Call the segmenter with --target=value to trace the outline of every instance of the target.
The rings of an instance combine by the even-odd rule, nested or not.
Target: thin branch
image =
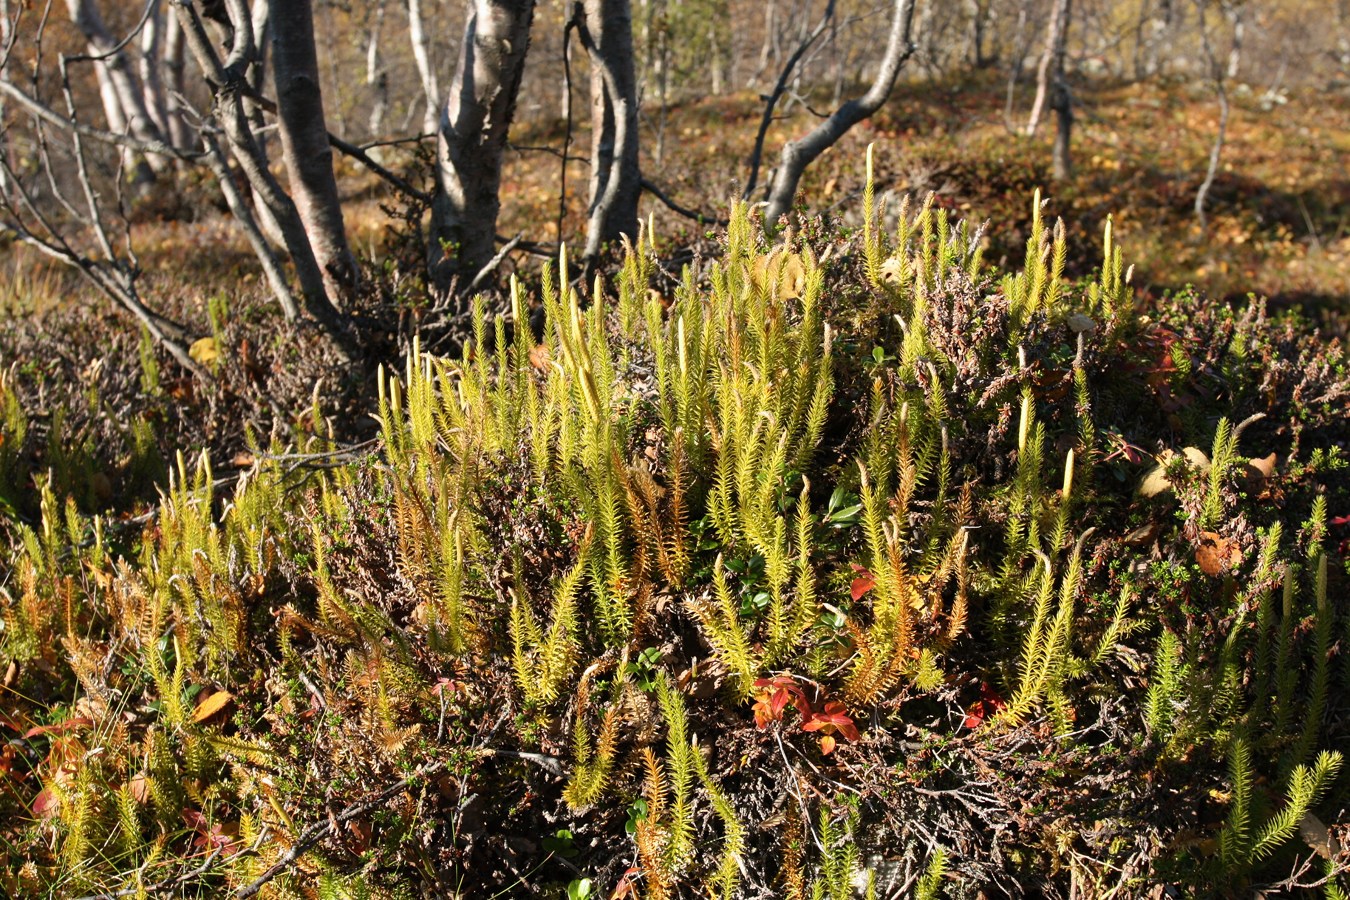
[[[502,247],[479,271],[470,283],[467,292],[471,294],[478,289],[481,285],[520,244],[523,238],[523,232],[517,234]]]
[[[766,104],[761,120],[749,164],[750,171],[746,186],[742,194],[742,201],[749,201],[758,183],[758,176],[768,129],[773,119],[774,110],[778,102],[786,91],[794,70],[811,45],[824,33],[834,16],[835,0],[828,0],[826,9],[820,21],[812,33],[808,35],[789,58],[783,68],[771,94],[765,98]]]
[[[543,153],[565,160],[569,163],[579,163],[589,166],[591,162],[588,158],[576,156],[564,156],[563,152],[555,148],[546,146],[518,145],[508,142],[506,148],[520,155],[528,152]]]
[[[146,140],[93,127],[82,122],[67,119],[8,80],[0,79],[0,91],[16,101],[20,106],[39,119],[62,130],[140,153],[164,156],[188,162],[197,162],[204,155],[200,152],[181,150],[159,140]]]
[[[642,190],[650,194],[675,213],[702,224],[716,225],[720,227],[728,225],[727,220],[703,213],[681,206],[670,198],[655,184],[644,177],[640,183]]]
[[[68,57],[68,62],[82,62],[86,61],[97,62],[105,61],[115,56],[131,42],[144,28],[159,0],[148,0],[139,20],[133,28],[123,39],[107,50],[96,54],[79,55]]]
[[[401,138],[393,138],[367,142],[363,144],[359,145],[360,149],[367,151],[375,148],[398,146],[410,143],[419,143],[425,140],[435,138],[436,134],[422,134],[420,133]]]
[[[330,146],[342,153],[360,162],[372,172],[411,198],[427,203],[431,202],[431,195],[414,187],[404,179],[384,167],[369,156],[365,147],[351,143],[329,131],[327,135]],[[266,112],[273,115],[277,115],[277,107],[275,101],[256,91],[245,83],[239,83],[240,94],[255,103]],[[417,139],[402,139],[402,142],[422,139],[420,135]]]
[[[301,856],[341,825],[383,804],[406,789],[415,782],[441,771],[448,765],[447,761],[439,761],[418,768],[415,772],[366,800],[349,806],[339,813],[304,829],[287,851],[274,863],[252,882],[236,890],[233,895],[238,900],[255,896],[266,884],[292,867]]]
[[[573,128],[572,105],[572,84],[570,60],[570,38],[572,30],[579,26],[582,9],[579,4],[573,8],[573,15],[565,25],[563,37],[562,58],[563,67],[566,115],[566,123],[563,146],[560,156],[560,181],[557,226],[557,238],[560,243],[563,239],[563,230],[566,211],[566,193],[568,154],[571,145]],[[564,278],[567,273],[561,273]]]
[[[917,49],[912,37],[915,0],[896,0],[886,51],[876,78],[866,93],[841,105],[832,115],[800,140],[788,141],[782,148],[779,165],[770,188],[765,216],[765,226],[772,230],[780,217],[790,211],[800,179],[806,168],[857,124],[875,113],[889,97],[901,69]]]

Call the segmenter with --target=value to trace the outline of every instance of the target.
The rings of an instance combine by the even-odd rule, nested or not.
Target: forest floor
[[[1350,99],[1334,94],[1264,96],[1258,89],[1236,88],[1220,170],[1209,196],[1207,228],[1201,226],[1192,209],[1217,129],[1218,105],[1205,85],[1178,83],[1092,85],[1077,93],[1073,181],[1055,186],[1049,176],[1051,121],[1029,140],[1009,128],[1005,116],[1006,84],[991,76],[954,83],[901,85],[878,117],[859,126],[808,170],[800,188],[811,210],[835,213],[851,225],[858,215],[864,147],[876,141],[877,186],[891,195],[936,193],[936,202],[966,219],[1000,222],[985,255],[996,264],[1016,263],[1031,217],[1031,196],[1038,187],[1048,199],[1047,213],[1065,219],[1071,245],[1070,273],[1085,274],[1099,259],[1103,222],[1112,216],[1114,233],[1135,263],[1134,282],[1144,300],[1190,285],[1216,300],[1268,297],[1274,307],[1300,307],[1335,333],[1345,333],[1345,312],[1350,306],[1350,179],[1343,164],[1350,155]],[[680,205],[722,220],[743,189],[763,103],[756,92],[742,92],[675,104],[645,114],[643,174]],[[188,290],[203,306],[210,293],[259,290],[260,281],[247,246],[216,208],[189,195],[149,206],[137,215],[130,233],[147,274],[149,296]],[[499,233],[545,244],[557,242],[564,122],[518,124],[504,175]],[[36,311],[83,295],[78,276],[21,248],[0,248],[0,310]],[[382,184],[342,162],[351,237],[358,253],[379,260],[399,241]],[[571,137],[562,233],[574,243],[584,234],[589,134],[579,127]],[[815,119],[800,102],[770,124],[759,181],[761,191],[785,139],[802,136]],[[697,223],[673,213],[648,194],[642,208],[656,216],[658,245],[674,250],[704,238]],[[1017,95],[1016,125],[1025,123],[1026,96]],[[813,109],[829,108],[829,96],[812,98]],[[411,155],[389,161],[417,170]]]

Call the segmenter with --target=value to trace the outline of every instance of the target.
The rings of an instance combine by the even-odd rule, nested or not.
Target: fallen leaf
[[[1143,546],[1151,543],[1162,533],[1162,524],[1155,522],[1151,522],[1137,528],[1128,534],[1122,541],[1129,546]]]
[[[1253,458],[1249,460],[1248,467],[1249,473],[1254,471],[1262,479],[1267,479],[1272,477],[1275,471],[1277,460],[1277,454],[1271,453],[1267,457],[1261,458]]]
[[[348,824],[353,836],[352,851],[359,854],[369,849],[373,835],[373,828],[370,822],[358,820],[352,820]]]
[[[609,900],[622,900],[634,892],[642,871],[636,867],[630,867],[624,872],[611,895]]]
[[[1156,497],[1173,490],[1173,486],[1167,476],[1165,466],[1160,463],[1144,475],[1140,482],[1137,492],[1141,497],[1148,499]]]
[[[198,703],[194,711],[192,719],[193,723],[201,723],[211,718],[221,711],[233,699],[233,695],[227,691],[215,691]]]
[[[74,717],[57,724],[35,727],[31,728],[22,735],[23,740],[27,740],[37,736],[61,734],[76,728],[92,725],[92,720],[84,717]]]
[[[899,257],[890,257],[881,264],[880,271],[880,277],[882,281],[897,283],[901,281],[904,268],[904,263]]]
[[[855,603],[876,586],[875,578],[868,570],[855,567],[860,573],[851,583],[851,598]]]
[[[151,789],[149,777],[147,773],[142,771],[132,776],[128,783],[129,790],[132,797],[138,804],[144,805],[150,801],[151,797]]]
[[[220,357],[214,337],[208,336],[195,340],[189,348],[188,354],[193,360],[201,365],[208,366],[214,363]]]
[[[1205,531],[1200,534],[1200,545],[1196,551],[1195,558],[1202,571],[1210,577],[1219,577],[1230,572],[1241,561],[1242,555],[1237,542],[1223,537],[1217,533]]]
[[[49,789],[44,788],[33,801],[32,812],[40,818],[49,819],[55,815],[59,806],[59,801]]]
[[[1339,848],[1337,839],[1320,819],[1311,812],[1305,812],[1299,824],[1300,835],[1312,850],[1325,859],[1330,860],[1339,855]]]
[[[800,256],[794,253],[786,255],[781,269],[778,274],[778,285],[775,292],[779,299],[786,300],[799,298],[804,290],[806,281],[806,272]]]
[[[1187,447],[1183,449],[1182,454],[1187,460],[1190,465],[1203,473],[1208,471],[1211,464],[1209,457],[1203,450],[1195,447]]]
[[[1174,490],[1174,486],[1167,476],[1167,469],[1178,456],[1174,451],[1166,450],[1158,458],[1158,463],[1143,476],[1137,490],[1138,495],[1145,498],[1152,498]],[[1193,447],[1185,447],[1181,454],[1190,466],[1203,474],[1210,468],[1210,460],[1203,450]]]
[[[1071,331],[1075,333],[1091,333],[1095,331],[1096,327],[1096,322],[1090,317],[1081,313],[1076,313],[1071,315],[1067,318],[1066,323]]]

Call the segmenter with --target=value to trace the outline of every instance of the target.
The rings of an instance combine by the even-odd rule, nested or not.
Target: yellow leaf
[[[221,690],[212,693],[197,704],[192,719],[193,723],[201,723],[218,713],[234,698],[230,692]]]
[[[202,365],[211,365],[218,359],[219,355],[214,337],[208,336],[196,340],[189,348],[189,356],[196,362]]]

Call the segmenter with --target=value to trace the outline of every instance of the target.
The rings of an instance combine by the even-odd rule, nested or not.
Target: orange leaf
[[[215,691],[197,704],[191,720],[195,723],[201,723],[211,718],[221,711],[234,697],[229,691]]]
[[[828,755],[832,753],[836,745],[836,740],[832,735],[826,734],[821,736],[820,743],[821,750],[823,755]]]
[[[1210,577],[1219,577],[1230,572],[1241,560],[1242,554],[1237,542],[1223,537],[1217,533],[1205,531],[1200,534],[1200,544],[1195,553],[1196,561],[1203,572]]]

